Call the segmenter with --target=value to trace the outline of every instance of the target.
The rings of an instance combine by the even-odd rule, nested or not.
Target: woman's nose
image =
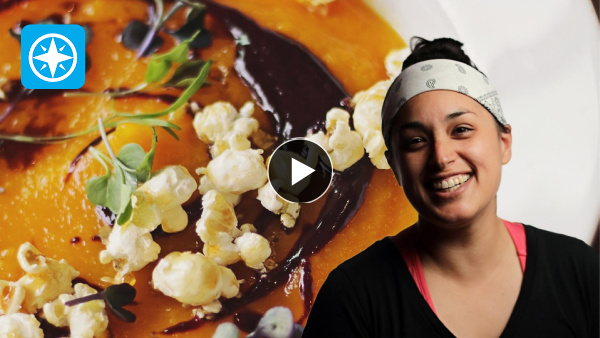
[[[440,138],[434,140],[432,149],[430,157],[430,161],[432,165],[441,170],[445,168],[450,164],[455,161],[456,157],[456,153],[450,140]]]

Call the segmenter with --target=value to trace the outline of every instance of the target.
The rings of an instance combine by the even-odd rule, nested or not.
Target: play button
[[[269,181],[275,192],[282,198],[290,202],[297,202],[306,203],[314,201],[323,195],[327,190],[331,183],[333,171],[330,157],[326,151],[316,143],[303,138],[296,138],[283,143],[274,151],[270,158],[268,166],[268,171]]]
[[[290,160],[292,161],[291,178],[291,185],[294,186],[297,182],[301,180],[307,176],[313,173],[315,170],[300,162],[293,158]]]

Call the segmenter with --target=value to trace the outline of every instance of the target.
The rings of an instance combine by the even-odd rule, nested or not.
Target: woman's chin
[[[420,217],[420,221],[422,220],[435,225],[446,228],[453,229],[459,228],[469,224],[476,218],[478,213],[472,207],[472,205],[465,205],[465,203],[460,203],[456,203],[446,204],[442,206],[434,208],[433,210],[419,210]]]

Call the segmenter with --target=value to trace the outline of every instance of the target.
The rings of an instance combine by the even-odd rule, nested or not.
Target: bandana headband
[[[401,107],[411,98],[425,92],[436,90],[448,90],[458,92],[473,98],[486,108],[500,124],[507,125],[506,121],[503,115],[497,92],[489,83],[488,77],[476,69],[464,63],[447,59],[434,59],[420,62],[410,66],[403,70],[390,87],[383,104],[382,111],[382,131],[384,140],[389,150],[392,124]]]

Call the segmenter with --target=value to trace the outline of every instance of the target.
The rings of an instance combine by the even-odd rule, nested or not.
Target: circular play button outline
[[[285,141],[275,149],[270,158],[267,167],[268,179],[271,187],[279,197],[288,202],[293,203],[310,203],[322,197],[329,188],[332,182],[333,176],[333,170],[331,158],[325,149],[317,143],[306,138],[298,137]]]

